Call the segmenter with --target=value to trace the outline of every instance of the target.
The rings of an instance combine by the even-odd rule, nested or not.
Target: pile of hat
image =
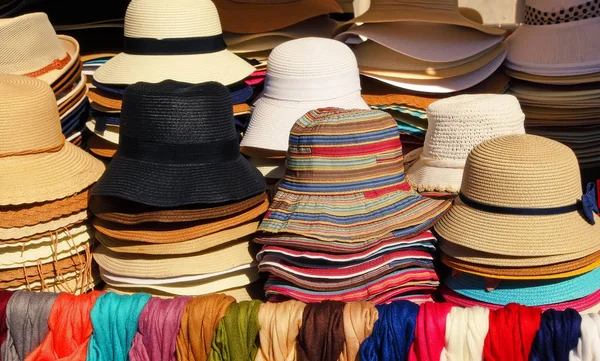
[[[550,139],[534,135],[523,134],[504,136],[485,141],[475,147],[468,156],[459,195],[450,211],[435,226],[442,253],[441,261],[453,269],[441,291],[447,301],[464,306],[478,305],[493,308],[498,308],[510,303],[560,310],[570,308],[581,311],[595,308],[600,302],[600,220],[594,186],[590,184],[583,195],[577,157],[568,147]]]
[[[91,192],[90,209],[95,216],[93,223],[100,244],[93,253],[99,265],[101,278],[114,290],[122,292],[145,292],[161,295],[194,295],[225,291],[230,292],[247,292],[245,287],[259,279],[251,239],[257,228],[259,219],[269,207],[262,176],[239,152],[239,142],[232,120],[231,94],[226,87],[214,81],[195,85],[168,80],[158,83],[139,82],[128,87],[124,92],[119,146],[106,171]]]
[[[85,141],[82,132],[89,117],[89,103],[87,97],[86,76],[82,74],[82,65],[79,52],[79,44],[74,38],[63,35],[57,35],[46,14],[42,13],[32,13],[13,18],[0,19],[0,74],[21,75],[42,80],[52,88],[60,116],[62,132],[70,142],[81,147],[85,147]]]
[[[410,142],[417,146],[422,145],[427,125],[426,108],[432,101],[462,92],[479,93],[502,93],[507,85],[506,77],[493,75],[501,65],[507,53],[503,30],[485,26],[469,19],[460,13],[457,0],[399,1],[372,0],[367,11],[351,20],[340,29],[347,29],[337,35],[336,39],[351,45],[356,56],[363,79],[363,93],[368,104],[375,108],[389,112],[396,119],[406,145]],[[479,84],[478,89],[471,89]]]
[[[120,114],[125,87],[139,81],[154,83],[169,79],[195,84],[207,81],[216,81],[229,87],[233,97],[234,111],[245,113],[249,111],[249,106],[245,103],[253,94],[253,90],[243,80],[255,71],[254,67],[242,59],[228,51],[223,38],[217,10],[211,0],[177,0],[166,2],[159,0],[133,0],[127,8],[124,27],[124,51],[104,62],[94,73],[89,93],[92,107],[92,118],[86,125],[99,136],[91,139],[90,149],[93,153],[106,157],[114,155],[119,139]]]
[[[265,286],[267,296],[273,299],[291,298],[307,302],[318,302],[326,299],[345,301],[369,301],[379,304],[398,299],[406,299],[418,302],[430,300],[439,283],[433,264],[436,240],[428,230],[450,206],[450,201],[425,198],[412,190],[405,179],[401,144],[398,135],[396,123],[389,114],[375,110],[323,108],[308,112],[297,121],[291,130],[285,174],[267,214],[261,223],[255,242],[265,245],[258,255],[260,271],[270,274]]]
[[[600,1],[577,0],[559,1],[555,0],[543,1],[527,0],[525,10],[525,23],[508,38],[509,52],[505,65],[507,75],[519,80],[511,81],[511,92],[518,97],[527,116],[526,125],[529,133],[546,136],[569,146],[577,155],[585,180],[600,179],[600,146],[600,45]]]
[[[94,239],[87,222],[88,188],[98,180],[104,170],[103,163],[67,141],[61,131],[60,120],[54,94],[46,82],[29,77],[14,75],[0,75],[0,217],[0,288],[13,290],[20,289],[78,292],[88,291],[99,279],[94,273],[91,255]]]

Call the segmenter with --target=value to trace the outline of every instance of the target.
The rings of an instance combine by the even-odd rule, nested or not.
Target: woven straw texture
[[[84,210],[65,217],[55,219],[50,221],[29,226],[12,228],[0,228],[0,240],[11,240],[20,239],[58,230],[80,222],[88,218],[87,210]]]

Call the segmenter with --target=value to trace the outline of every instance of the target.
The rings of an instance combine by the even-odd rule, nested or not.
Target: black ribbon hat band
[[[213,36],[201,37],[177,38],[156,39],[152,38],[139,38],[125,37],[124,48],[125,53],[133,55],[185,55],[204,54],[218,52],[226,49],[226,44],[221,33]]]

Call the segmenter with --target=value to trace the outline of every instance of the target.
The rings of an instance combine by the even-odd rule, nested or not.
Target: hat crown
[[[435,1],[427,0],[371,0],[370,8],[387,8],[396,7],[413,8],[421,10],[435,10],[458,11],[458,0],[433,0]]]
[[[47,66],[56,60],[65,58],[67,54],[60,41],[46,14],[44,13],[32,13],[13,18],[0,19],[0,73],[22,75],[37,71]]]
[[[572,150],[558,142],[538,136],[524,134],[522,135],[509,135],[488,140],[476,146],[469,154],[462,180],[461,193],[470,199],[480,203],[498,206],[520,208],[548,208],[574,205],[582,196],[580,173],[577,159]]]
[[[55,97],[49,85],[40,80],[21,76],[0,74],[0,156],[16,153],[34,153],[39,150],[49,149],[60,146],[64,140],[62,135],[59,115]]]
[[[215,5],[209,0],[133,0],[129,5],[126,12],[124,26],[124,33],[126,37],[137,38],[149,38],[158,39],[204,37],[218,35],[222,33],[219,17]]]
[[[121,115],[120,135],[151,142],[166,144],[196,144],[238,139],[232,120],[233,116],[231,96],[229,90],[218,82],[208,82],[195,85],[168,80],[155,84],[140,82],[127,87],[124,94]]]
[[[485,94],[461,95],[439,100],[431,104],[427,109],[428,129],[421,157],[443,160],[466,160],[469,153],[475,146],[486,140],[506,135],[525,133],[524,124],[525,116],[516,97],[509,95]]]

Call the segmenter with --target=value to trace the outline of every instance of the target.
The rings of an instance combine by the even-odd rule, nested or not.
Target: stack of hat
[[[169,79],[195,84],[210,81],[216,81],[228,87],[232,94],[233,102],[241,112],[248,112],[249,106],[245,103],[253,94],[253,90],[243,80],[254,71],[254,67],[227,50],[223,37],[217,11],[211,0],[176,0],[167,2],[160,0],[134,0],[129,4],[125,17],[124,32],[125,36],[124,51],[107,61],[94,72],[90,98],[92,102],[93,119],[86,125],[105,141],[95,138],[90,147],[93,152],[102,155],[113,155],[118,141],[121,105],[125,87],[140,81],[154,83]]]
[[[438,279],[433,266],[433,253],[435,249],[435,237],[427,231],[450,206],[450,201],[425,198],[412,191],[404,176],[402,149],[395,122],[389,114],[374,110],[324,108],[311,111],[299,119],[291,130],[285,177],[280,183],[272,204],[260,226],[255,242],[266,245],[259,254],[259,270],[270,275],[265,287],[267,296],[275,299],[292,298],[307,302],[316,302],[327,299],[346,301],[368,301],[383,303],[402,298],[417,301],[431,300],[430,295],[438,286]]]
[[[391,95],[368,104],[375,108],[387,111],[398,121],[400,131],[412,141],[421,144],[427,128],[427,121],[425,111],[429,98],[440,98],[466,91],[490,78],[500,66],[507,54],[503,30],[484,26],[465,17],[460,13],[457,0],[440,0],[398,1],[372,0],[369,9],[363,14],[349,21],[346,27],[353,25],[335,38],[352,45],[361,73],[366,80],[364,94],[381,95]],[[492,80],[490,84],[482,84],[483,89],[478,89],[472,93],[492,92],[487,87],[497,88],[494,84],[499,80]]]
[[[495,308],[514,302],[529,306],[559,309],[572,308],[583,311],[600,304],[600,223],[594,186],[590,185],[582,196],[578,163],[574,153],[566,146],[550,139],[532,135],[510,135],[486,141],[475,147],[468,156],[459,196],[451,209],[434,227],[439,237],[443,262],[454,270],[453,276],[448,277],[443,292],[448,301],[464,306],[479,305]]]
[[[91,191],[90,210],[96,217],[93,222],[100,245],[94,252],[102,279],[114,289],[124,292],[148,292],[154,294],[185,295],[205,294],[233,289],[242,289],[258,279],[255,257],[250,241],[258,226],[258,221],[268,208],[263,177],[239,152],[239,141],[232,122],[231,94],[226,87],[214,81],[195,85],[168,80],[156,84],[140,82],[128,87],[124,92],[119,148],[103,176]]]
[[[62,131],[69,141],[79,146],[84,146],[82,132],[89,117],[89,103],[87,98],[86,77],[82,73],[82,64],[79,53],[79,44],[74,38],[63,35],[56,35],[55,31],[46,14],[42,13],[32,13],[14,18],[6,19],[0,19],[0,74],[8,74],[21,75],[39,79],[50,85],[55,95],[61,121]]]
[[[525,23],[508,38],[509,52],[505,66],[507,74],[518,80],[511,83],[511,92],[519,98],[527,117],[526,126],[530,133],[546,136],[569,146],[577,156],[585,178],[590,180],[600,178],[600,145],[600,65],[600,2],[580,0],[551,0],[545,1],[527,0],[526,4]]]
[[[100,279],[93,276],[91,253],[94,240],[87,223],[88,189],[100,176],[104,170],[104,164],[67,141],[61,131],[55,96],[48,84],[38,79],[14,75],[0,75],[0,288],[79,292],[86,292]]]
[[[501,136],[515,134],[524,134],[524,115],[516,98],[510,95],[481,94],[477,95],[460,95],[437,101],[428,106],[427,113],[429,124],[425,140],[424,147],[416,149],[405,156],[406,179],[417,192],[433,195],[457,194],[460,189],[464,169],[468,154],[477,145],[483,141]]]

